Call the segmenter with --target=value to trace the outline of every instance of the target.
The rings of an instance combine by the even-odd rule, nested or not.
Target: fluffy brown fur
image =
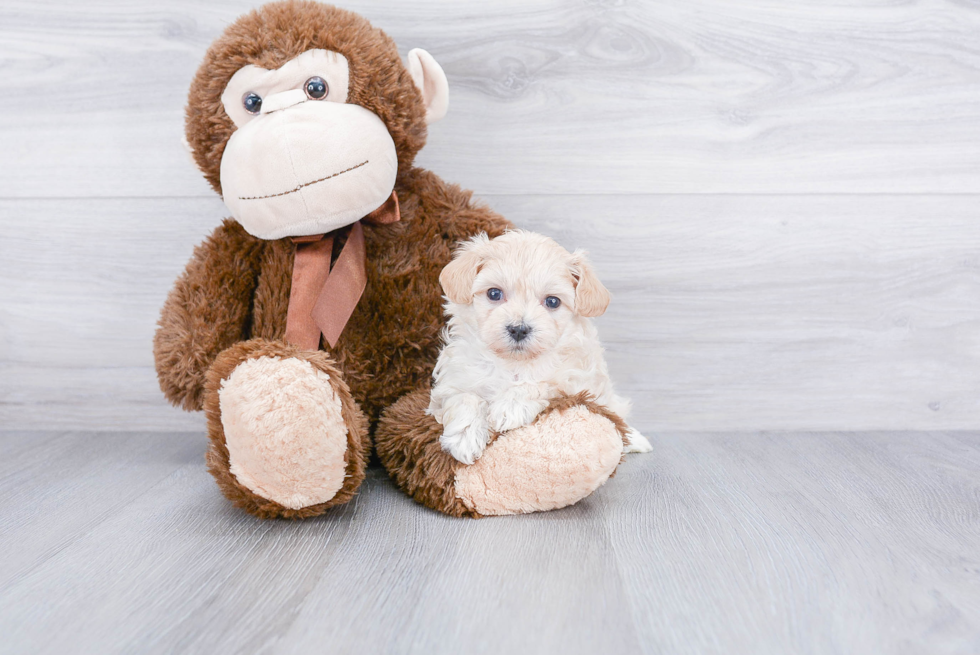
[[[199,410],[203,408],[205,373],[219,352],[237,342],[248,338],[252,319],[252,301],[263,256],[264,244],[250,235],[236,222],[228,218],[205,242],[197,247],[183,274],[178,278],[163,307],[154,341],[155,362],[161,388],[168,400],[188,411]]]
[[[209,471],[215,478],[224,494],[237,506],[260,518],[306,518],[320,514],[330,507],[348,502],[356,492],[364,477],[371,446],[366,418],[353,400],[348,386],[325,352],[305,352],[284,343],[255,339],[234,345],[221,353],[207,373],[204,397],[204,406],[208,423],[210,446],[206,457]],[[298,509],[291,509],[258,496],[239,482],[229,470],[229,454],[225,441],[219,406],[219,392],[222,382],[227,379],[241,362],[263,356],[304,359],[317,369],[328,375],[331,386],[341,402],[341,413],[348,428],[345,479],[342,488],[330,501]]]
[[[421,504],[451,516],[477,518],[483,516],[467,506],[456,496],[454,483],[457,470],[464,465],[442,450],[439,441],[443,429],[432,416],[424,414],[429,404],[429,389],[420,389],[404,397],[385,411],[375,433],[375,447],[379,458],[396,484],[407,494]],[[625,447],[628,443],[626,435],[628,427],[622,419],[603,406],[596,404],[587,393],[572,396],[562,396],[553,400],[534,422],[540,421],[552,412],[562,412],[573,407],[581,406],[611,421],[622,438]]]
[[[480,514],[466,507],[462,501],[456,497],[454,483],[456,471],[462,464],[441,448],[439,441],[443,428],[432,416],[424,414],[429,402],[429,389],[421,389],[407,395],[385,411],[374,435],[375,448],[380,460],[396,484],[407,494],[421,504],[451,516],[479,518]]]

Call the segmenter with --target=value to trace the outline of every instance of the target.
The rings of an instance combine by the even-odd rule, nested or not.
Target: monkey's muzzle
[[[392,193],[397,171],[397,155],[394,143],[383,122],[373,113],[357,105],[306,100],[300,91],[292,90],[264,98],[262,113],[235,131],[229,140],[222,157],[220,174],[224,201],[234,217],[253,236],[264,239],[276,239],[325,233],[353,223],[383,205]]]

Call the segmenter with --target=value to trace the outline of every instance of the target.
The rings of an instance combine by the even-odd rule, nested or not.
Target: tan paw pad
[[[221,418],[230,459],[230,471],[240,483],[256,494],[290,509],[296,509],[328,501],[336,495],[343,485],[346,465],[347,427],[342,417],[340,400],[331,386],[327,375],[302,359],[263,356],[242,362],[221,385],[219,396]]]
[[[489,446],[477,462],[459,469],[455,478],[456,493],[466,506],[484,515],[502,515],[551,510],[574,504],[602,485],[615,470],[622,457],[623,441],[620,434],[609,420],[582,407],[574,407],[563,412],[553,411],[529,426],[503,434]]]

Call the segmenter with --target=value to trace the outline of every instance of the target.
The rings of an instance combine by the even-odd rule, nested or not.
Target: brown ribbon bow
[[[397,196],[394,191],[383,205],[352,225],[346,242],[332,268],[331,264],[335,232],[293,238],[296,246],[286,324],[285,341],[305,350],[319,350],[321,333],[333,349],[367,285],[365,246],[361,220],[374,224],[388,224],[401,220]]]

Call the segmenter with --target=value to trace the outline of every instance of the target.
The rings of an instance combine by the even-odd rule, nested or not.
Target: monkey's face
[[[238,127],[229,140],[222,156],[220,174],[225,203],[236,218],[253,235],[266,239],[322,233],[350,224],[382,205],[392,192],[397,171],[397,156],[394,143],[381,119],[358,105],[348,104],[348,62],[342,55],[324,50],[309,50],[273,71],[249,65],[235,72],[221,97],[224,110]]]
[[[317,49],[304,52],[273,71],[249,64],[235,72],[220,97],[225,111],[237,127],[225,146],[220,165],[220,180],[225,204],[248,232],[260,238],[269,239],[325,233],[354,222],[383,205],[392,193],[398,168],[396,146],[384,123],[376,114],[356,104],[348,103],[349,70],[347,58],[335,52]]]

